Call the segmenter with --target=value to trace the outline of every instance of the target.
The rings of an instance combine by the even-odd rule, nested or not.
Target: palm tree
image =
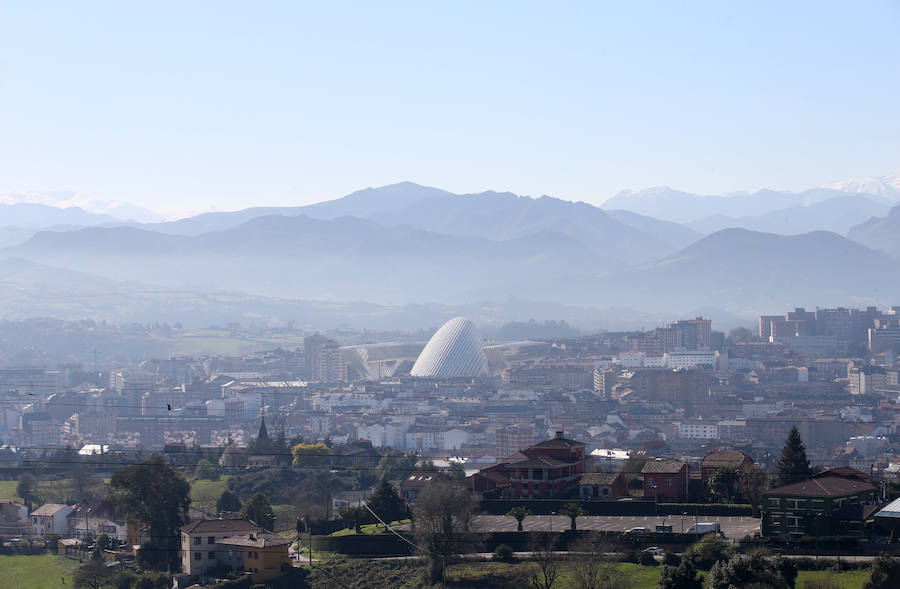
[[[571,530],[576,532],[576,521],[579,516],[586,515],[579,503],[571,502],[566,504],[560,509],[559,514],[570,518],[571,522]]]
[[[514,506],[508,511],[507,515],[516,519],[517,523],[517,531],[522,532],[523,530],[523,522],[525,518],[533,514],[530,510],[525,507],[521,506]]]

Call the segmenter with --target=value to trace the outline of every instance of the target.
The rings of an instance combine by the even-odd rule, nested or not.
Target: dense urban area
[[[755,327],[717,331],[709,318],[679,319],[650,331],[547,336],[571,331],[565,324],[528,322],[504,326],[497,339],[486,339],[466,317],[452,318],[434,332],[290,332],[299,344],[236,356],[138,357],[135,350],[41,368],[0,368],[0,491],[0,533],[6,553],[38,554],[48,549],[74,564],[58,576],[96,587],[142,579],[151,586],[214,584],[218,587],[281,586],[343,586],[357,574],[394,575],[399,585],[422,577],[465,584],[465,575],[485,574],[485,584],[578,582],[584,574],[635,587],[625,566],[655,567],[664,587],[726,579],[755,570],[794,578],[827,569],[838,575],[869,574],[872,558],[894,546],[900,509],[900,366],[900,308],[800,308],[760,317]],[[178,326],[124,326],[35,321],[26,325],[34,331],[122,333],[182,329]],[[486,553],[503,572],[479,569],[465,557]],[[38,354],[34,347],[2,350],[6,359]],[[372,563],[365,573],[346,563],[360,558]]]

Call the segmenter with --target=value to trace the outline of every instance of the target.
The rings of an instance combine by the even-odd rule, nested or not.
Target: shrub
[[[665,565],[676,567],[680,565],[682,560],[679,555],[673,552],[665,552],[662,562]]]
[[[651,553],[647,552],[640,552],[638,564],[645,566],[655,566],[658,564],[654,557]]]
[[[685,552],[685,557],[692,559],[697,567],[704,570],[709,570],[716,562],[729,560],[734,553],[733,548],[724,540],[713,534],[708,534],[700,540],[689,547]]]
[[[506,562],[513,561],[515,558],[513,550],[511,547],[505,544],[501,544],[494,550],[492,559],[495,561]]]

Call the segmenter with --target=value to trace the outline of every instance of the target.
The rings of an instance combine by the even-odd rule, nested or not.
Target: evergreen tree
[[[216,504],[217,512],[220,516],[225,512],[240,512],[242,506],[239,497],[233,492],[227,489],[222,492],[222,493]]]
[[[807,480],[812,476],[813,472],[806,454],[806,449],[798,429],[795,425],[789,432],[778,463],[778,481],[780,485],[786,485]]]
[[[187,522],[187,514],[190,501],[190,486],[179,471],[173,468],[161,456],[155,456],[146,461],[136,463],[113,473],[110,483],[111,494],[115,502],[129,519],[149,524],[151,537],[145,556],[145,565],[149,568],[175,571],[180,569],[180,527]]]
[[[386,523],[402,519],[406,514],[406,507],[403,500],[391,483],[383,478],[375,492],[368,498],[367,503],[368,507],[379,517]]]
[[[243,507],[240,512],[242,518],[252,521],[267,531],[272,531],[274,528],[276,517],[274,512],[266,496],[262,493],[256,493]]]

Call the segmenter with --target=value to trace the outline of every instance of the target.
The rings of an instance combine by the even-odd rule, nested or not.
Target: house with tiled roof
[[[670,460],[650,460],[643,465],[641,472],[643,483],[644,497],[655,501],[684,502],[688,496],[688,490],[690,470],[688,464],[682,461]]]
[[[763,495],[761,510],[761,532],[765,536],[791,535],[806,536],[862,535],[866,519],[877,510],[878,488],[869,482],[853,476],[842,476],[834,474],[828,474],[766,491]]]
[[[517,452],[505,460],[468,477],[474,491],[482,493],[500,488],[503,497],[522,498],[541,498],[566,496],[577,492],[579,480],[584,473],[585,443],[566,438],[563,431],[558,431],[554,437]]]
[[[250,574],[254,583],[277,577],[291,568],[292,564],[288,555],[289,540],[277,534],[269,532],[262,532],[228,537],[218,541],[218,545],[224,547],[228,553],[236,556],[235,560],[242,560],[242,571]]]
[[[219,543],[223,540],[232,537],[264,533],[263,528],[249,521],[241,519],[211,519],[193,521],[181,528],[181,549],[182,571],[192,576],[204,577],[215,571],[225,568],[235,571],[244,570],[243,549],[235,549]]]
[[[47,503],[32,512],[30,516],[31,534],[32,539],[41,539],[45,533],[55,533],[61,536],[66,536],[68,528],[68,522],[67,517],[74,511],[74,507],[62,504],[55,504]]]
[[[707,483],[711,474],[722,468],[729,467],[733,468],[739,472],[745,472],[752,468],[754,463],[751,457],[737,450],[723,450],[709,453],[700,460],[700,477],[703,482]]]
[[[627,481],[624,473],[618,472],[596,472],[583,475],[579,481],[579,494],[582,499],[613,499],[628,496]]]

